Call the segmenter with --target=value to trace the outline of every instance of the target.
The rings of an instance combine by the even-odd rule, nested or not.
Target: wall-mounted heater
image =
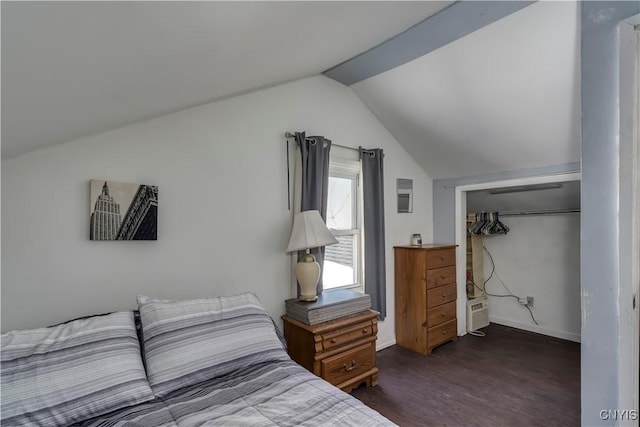
[[[467,331],[474,331],[489,325],[489,303],[487,298],[475,298],[467,301]]]

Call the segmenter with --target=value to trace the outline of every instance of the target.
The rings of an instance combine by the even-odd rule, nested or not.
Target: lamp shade
[[[292,252],[339,243],[331,233],[324,222],[318,210],[311,210],[298,213],[294,216],[294,220],[290,240],[286,252]]]

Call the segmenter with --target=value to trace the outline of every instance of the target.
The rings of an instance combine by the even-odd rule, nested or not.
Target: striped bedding
[[[1,400],[1,426],[62,426],[152,399],[153,395],[146,378],[143,366],[132,312],[118,312],[107,315],[78,320],[48,328],[9,332],[0,336]]]
[[[171,391],[259,363],[274,360],[287,360],[288,356],[276,334],[272,321],[254,294],[246,293],[232,296],[182,301],[157,300],[142,295],[137,298],[142,325],[143,345],[149,383],[156,396],[164,396]]]
[[[389,421],[357,400],[307,371],[289,358],[271,319],[254,295],[248,294],[187,301],[172,301],[138,297],[141,329],[137,335],[134,312],[120,312],[76,320],[48,328],[9,332],[0,336],[1,426],[76,426],[168,427],[214,425],[233,426],[371,426],[392,425]],[[145,351],[144,357],[140,355],[139,337]]]
[[[114,426],[140,427],[159,426],[186,427],[206,425],[217,426],[391,426],[391,422],[349,395],[313,375],[292,361],[288,360],[261,363],[212,379],[176,390],[160,398],[74,425],[85,427],[110,427]]]

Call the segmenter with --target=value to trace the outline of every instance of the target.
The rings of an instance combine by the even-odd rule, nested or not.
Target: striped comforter
[[[230,426],[388,426],[392,423],[354,398],[315,376],[292,361],[270,361],[232,372],[224,376],[176,390],[161,398],[120,410],[75,425],[87,427],[125,426],[129,427],[222,425]]]

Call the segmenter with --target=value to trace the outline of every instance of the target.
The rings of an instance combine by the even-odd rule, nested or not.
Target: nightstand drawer
[[[437,268],[447,266],[455,266],[455,251],[452,247],[451,249],[447,248],[448,249],[442,249],[430,251],[426,253],[426,268],[429,269]]]
[[[428,347],[432,347],[449,340],[457,337],[457,323],[455,319],[442,324],[429,329],[428,332]]]
[[[426,276],[427,283],[426,284],[427,289],[429,289],[447,284],[452,283],[456,281],[456,265],[441,268],[429,270],[427,271]]]
[[[427,323],[430,328],[444,322],[446,322],[456,318],[456,301],[451,302],[447,303],[428,310],[427,317]]]
[[[353,348],[353,349],[325,359],[321,361],[321,377],[333,385],[337,385],[342,383],[375,367],[375,350],[374,343],[370,342],[361,346]]]
[[[431,289],[427,291],[427,307],[429,309],[448,302],[455,301],[457,296],[456,283],[452,283],[447,285]]]
[[[355,341],[361,338],[370,337],[376,335],[377,332],[373,322],[369,321],[370,322],[365,322],[346,328],[322,335],[322,344],[323,350],[327,350],[333,348]]]

